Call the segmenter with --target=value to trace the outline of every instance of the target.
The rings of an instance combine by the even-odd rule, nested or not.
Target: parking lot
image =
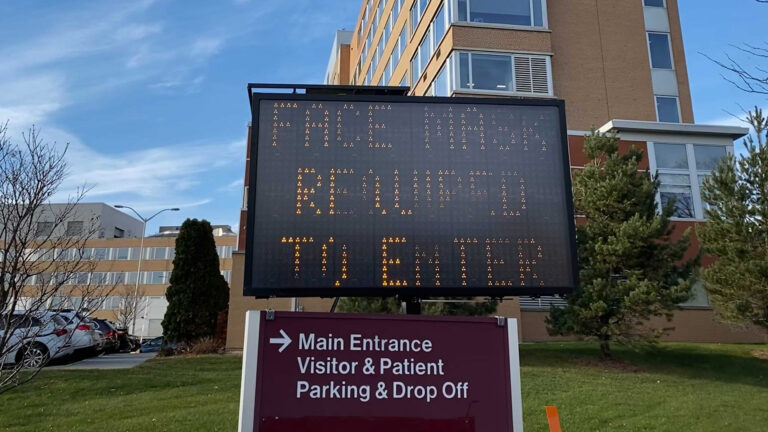
[[[61,370],[99,370],[122,369],[128,369],[139,365],[150,359],[155,357],[157,353],[117,353],[92,357],[70,362],[66,362],[59,364],[52,364],[46,369]]]

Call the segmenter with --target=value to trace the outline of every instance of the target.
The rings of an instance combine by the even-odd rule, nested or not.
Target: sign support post
[[[419,298],[411,297],[402,297],[402,307],[404,315],[421,315],[421,302]]]

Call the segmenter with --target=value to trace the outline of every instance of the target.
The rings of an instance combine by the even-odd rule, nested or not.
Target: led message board
[[[561,101],[400,97],[254,94],[244,295],[260,297],[280,296],[477,295],[542,295],[569,292],[576,284],[575,244],[569,166],[564,127],[564,108]]]

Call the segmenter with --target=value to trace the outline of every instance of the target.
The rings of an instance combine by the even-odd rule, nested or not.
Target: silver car
[[[71,354],[74,350],[70,341],[71,333],[64,319],[53,312],[27,313],[23,311],[17,311],[10,314],[10,327],[12,332],[8,337],[4,352],[0,352],[0,367],[21,363],[24,368],[39,368],[45,366],[49,360]],[[9,319],[9,314],[0,314],[0,338],[4,337],[6,330],[5,326]]]
[[[71,343],[76,353],[80,353],[95,354],[98,349],[98,337],[94,326],[89,318],[75,311],[67,310],[61,310],[57,311],[51,311],[57,314],[66,321],[68,330],[72,332]]]

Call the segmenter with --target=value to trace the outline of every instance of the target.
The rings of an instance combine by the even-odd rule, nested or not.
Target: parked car
[[[110,353],[117,352],[120,346],[120,342],[117,330],[112,323],[106,320],[97,318],[92,318],[92,322],[96,330],[102,332],[105,339],[103,352]]]
[[[141,346],[140,351],[141,353],[145,353],[156,352],[161,348],[164,339],[163,336],[160,336],[144,342]]]
[[[127,328],[116,328],[118,341],[118,352],[130,352],[138,350],[140,347],[140,341],[138,337],[130,335]]]
[[[140,351],[141,353],[156,352],[163,346],[164,338],[163,336],[159,336],[144,342],[141,346]],[[166,345],[170,348],[175,349],[177,348],[177,344],[171,342]]]
[[[6,346],[11,348],[4,357],[0,359],[0,367],[7,365],[21,363],[24,368],[39,368],[47,364],[50,359],[63,357],[72,353],[74,349],[70,339],[71,334],[64,319],[56,314],[49,312],[39,312],[27,314],[21,311],[11,313],[11,328],[12,333],[8,338],[8,342]],[[5,336],[5,325],[8,315],[0,313],[0,338]]]
[[[67,322],[67,329],[72,332],[71,341],[75,355],[86,356],[95,355],[98,349],[99,338],[90,319],[79,312],[70,309],[52,310]]]
[[[104,353],[106,344],[106,339],[103,332],[99,330],[94,330],[94,335],[95,347],[94,345],[95,354],[100,355]],[[95,327],[95,323],[91,321],[91,325]]]

